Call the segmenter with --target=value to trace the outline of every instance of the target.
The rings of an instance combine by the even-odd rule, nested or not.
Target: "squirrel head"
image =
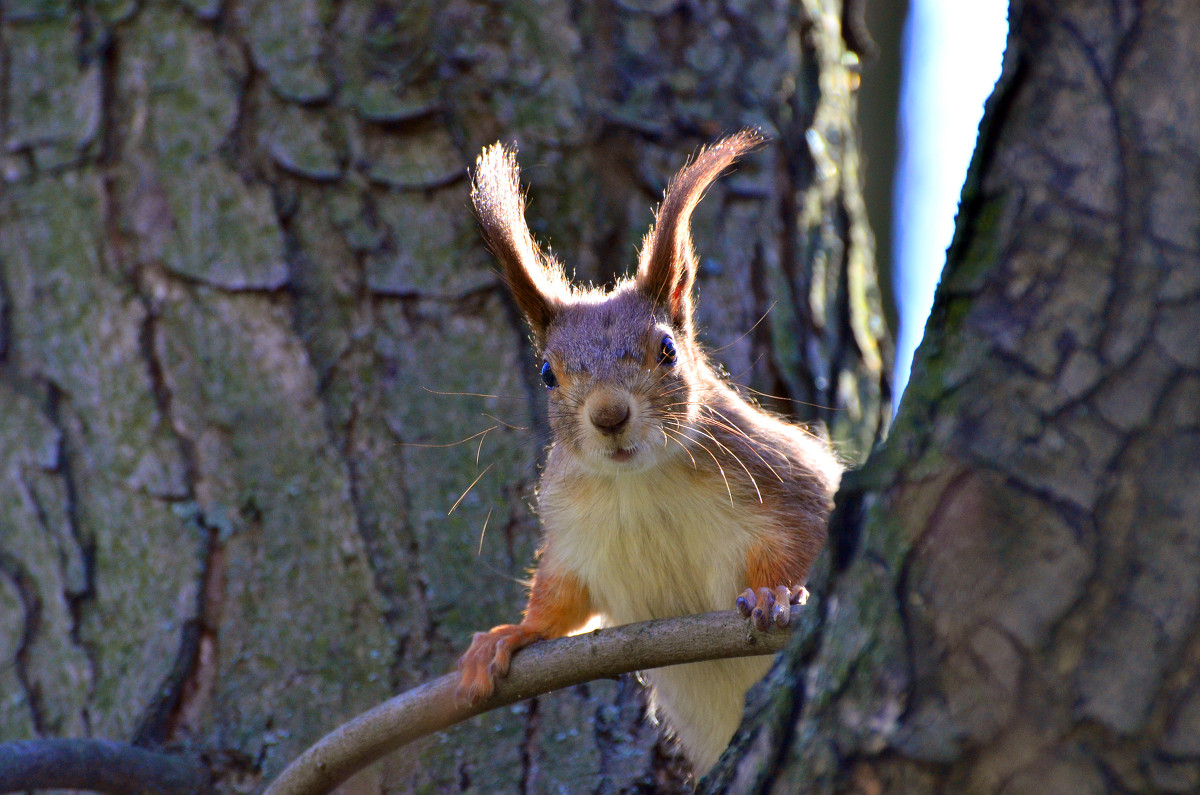
[[[549,393],[549,415],[555,441],[598,470],[637,471],[687,453],[686,444],[705,384],[715,377],[695,339],[692,317],[696,261],[690,229],[690,216],[708,186],[741,155],[762,143],[759,133],[747,130],[726,138],[705,149],[672,180],[642,246],[636,275],[607,292],[573,288],[565,277],[561,264],[537,245],[527,227],[515,153],[498,143],[484,149],[477,162],[471,195],[487,245],[500,262],[503,277],[531,330],[535,348],[542,356],[541,375]]]

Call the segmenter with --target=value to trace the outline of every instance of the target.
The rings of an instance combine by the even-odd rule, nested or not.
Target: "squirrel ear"
[[[504,279],[521,311],[539,341],[571,291],[559,264],[540,250],[533,238],[524,219],[525,202],[520,190],[519,171],[515,154],[497,143],[485,148],[477,160],[471,195],[487,246],[500,262]]]
[[[644,240],[640,256],[637,279],[638,288],[658,305],[667,309],[674,324],[681,328],[687,327],[691,317],[691,295],[696,269],[690,226],[691,215],[707,187],[740,156],[760,145],[764,139],[758,131],[748,129],[725,138],[702,150],[693,162],[683,168],[672,180],[656,215],[655,224]]]

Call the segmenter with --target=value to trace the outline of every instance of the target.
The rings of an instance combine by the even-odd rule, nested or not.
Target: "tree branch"
[[[50,789],[86,790],[117,795],[135,792],[150,795],[199,795],[207,789],[208,775],[200,761],[187,755],[152,751],[124,743],[95,739],[45,739],[0,743],[0,793]]]
[[[470,717],[546,692],[595,679],[612,677],[632,671],[691,662],[777,653],[785,646],[790,633],[785,631],[761,632],[736,611],[726,611],[619,626],[590,633],[533,644],[514,656],[509,676],[499,681],[494,697],[473,706],[455,700],[458,673],[448,674],[397,696],[335,729],[298,757],[267,789],[263,795],[323,795],[380,757],[420,737],[444,729]]]

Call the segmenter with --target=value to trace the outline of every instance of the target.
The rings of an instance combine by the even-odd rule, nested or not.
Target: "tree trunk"
[[[538,532],[528,504],[546,431],[535,363],[468,210],[466,172],[484,143],[517,140],[531,197],[530,225],[583,278],[608,283],[627,269],[667,179],[701,143],[750,124],[773,140],[715,188],[697,213],[700,327],[735,380],[770,394],[763,403],[804,420],[825,420],[849,459],[864,454],[886,425],[888,350],[859,194],[852,92],[836,2],[653,0],[532,4],[293,0],[75,3],[7,2],[0,18],[0,134],[4,140],[0,239],[0,740],[90,736],[202,753],[216,792],[254,792],[319,735],[390,694],[450,669],[473,631],[518,617]],[[599,682],[481,718],[392,759],[359,780],[360,791],[598,791],[679,786],[677,766],[645,721],[635,684]]]
[[[1189,0],[1156,3],[1025,0],[1011,5],[1012,30],[1002,78],[989,104],[942,284],[907,394],[887,443],[843,490],[834,535],[840,538],[832,586],[820,604],[822,628],[800,640],[764,720],[739,740],[744,752],[709,782],[708,791],[970,793],[1197,792],[1200,784],[1200,243],[1200,7]]]

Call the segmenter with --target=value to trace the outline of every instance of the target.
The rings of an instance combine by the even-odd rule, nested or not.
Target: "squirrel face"
[[[695,410],[693,390],[688,377],[691,365],[685,340],[676,340],[677,331],[663,317],[656,317],[653,303],[636,289],[625,288],[603,298],[577,300],[561,308],[547,330],[544,348],[543,380],[548,390],[549,419],[555,440],[584,465],[601,473],[639,472],[686,453],[682,444]]]
[[[700,385],[716,379],[696,342],[692,316],[696,263],[690,231],[690,216],[704,192],[726,167],[762,141],[756,131],[744,130],[705,149],[673,179],[641,248],[636,276],[619,284],[610,294],[576,288],[569,284],[559,263],[536,244],[524,219],[524,202],[514,153],[497,144],[485,149],[478,160],[471,196],[487,244],[499,261],[505,282],[531,330],[535,348],[543,355],[542,377],[550,391],[550,419],[556,445],[595,470],[613,472],[640,471],[675,457],[688,457],[698,429],[695,421],[705,396]]]

